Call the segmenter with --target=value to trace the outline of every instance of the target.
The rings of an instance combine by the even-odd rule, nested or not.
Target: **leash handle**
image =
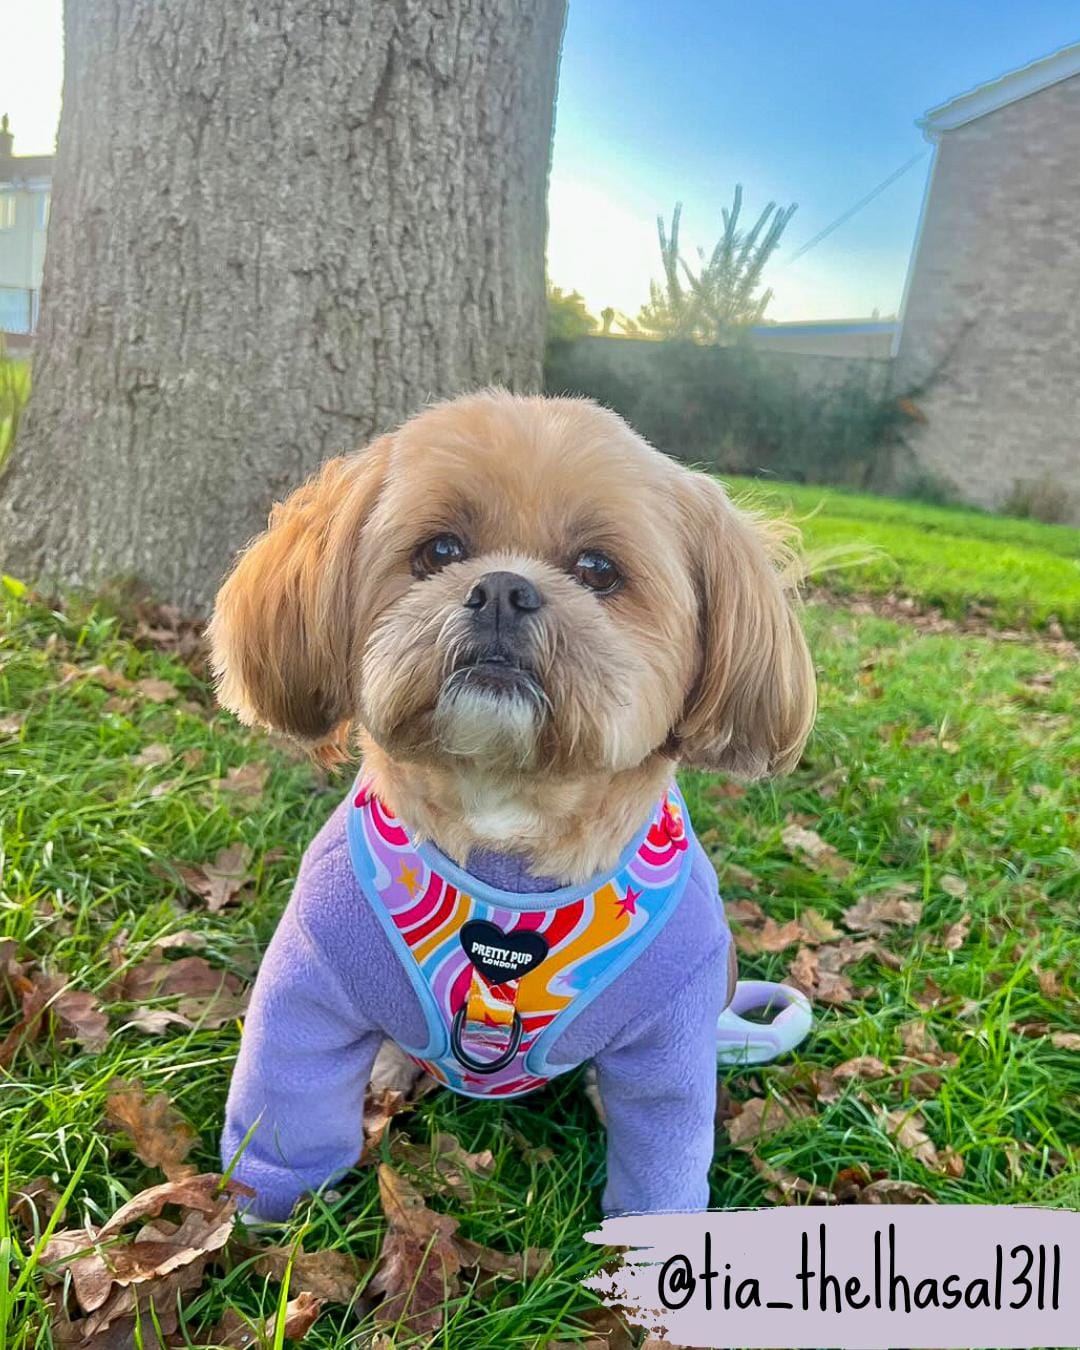
[[[813,1022],[811,1004],[804,994],[788,985],[762,981],[739,981],[729,1006],[719,1016],[716,1029],[718,1062],[723,1065],[740,1065],[765,1063],[795,1049],[809,1035]],[[770,1022],[748,1021],[744,1015],[752,1011],[765,1012],[781,1009]]]

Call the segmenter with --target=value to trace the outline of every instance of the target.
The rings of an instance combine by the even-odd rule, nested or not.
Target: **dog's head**
[[[755,776],[792,767],[808,734],[814,711],[813,674],[799,624],[789,605],[768,529],[733,506],[714,479],[689,471],[650,448],[617,416],[586,401],[519,397],[491,391],[435,406],[355,455],[332,461],[274,512],[221,589],[210,631],[221,700],[244,719],[276,728],[318,747],[356,722],[394,759],[530,774],[617,773],[661,750],[687,762]]]

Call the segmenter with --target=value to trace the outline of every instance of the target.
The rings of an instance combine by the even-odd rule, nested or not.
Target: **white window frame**
[[[51,193],[48,189],[35,194],[35,229],[40,230],[47,230],[49,222],[51,209]]]
[[[17,194],[12,191],[0,190],[0,231],[14,230],[17,214]]]

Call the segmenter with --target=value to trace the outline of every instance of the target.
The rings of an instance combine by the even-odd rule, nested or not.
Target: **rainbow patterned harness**
[[[510,1096],[529,1092],[576,1065],[549,1063],[548,1052],[572,1020],[645,950],[677,907],[691,871],[687,812],[674,784],[610,873],[579,886],[534,895],[501,891],[469,875],[429,843],[414,844],[403,825],[376,796],[359,784],[349,809],[347,829],[352,864],[360,886],[401,959],[425,1014],[429,1041],[422,1047],[401,1047],[438,1080],[465,1096]]]

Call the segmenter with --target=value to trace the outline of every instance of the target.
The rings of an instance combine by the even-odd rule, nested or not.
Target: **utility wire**
[[[838,228],[849,220],[926,156],[930,150],[926,148],[918,152],[858,201],[814,236],[788,259],[784,265],[789,265],[804,255]]]

